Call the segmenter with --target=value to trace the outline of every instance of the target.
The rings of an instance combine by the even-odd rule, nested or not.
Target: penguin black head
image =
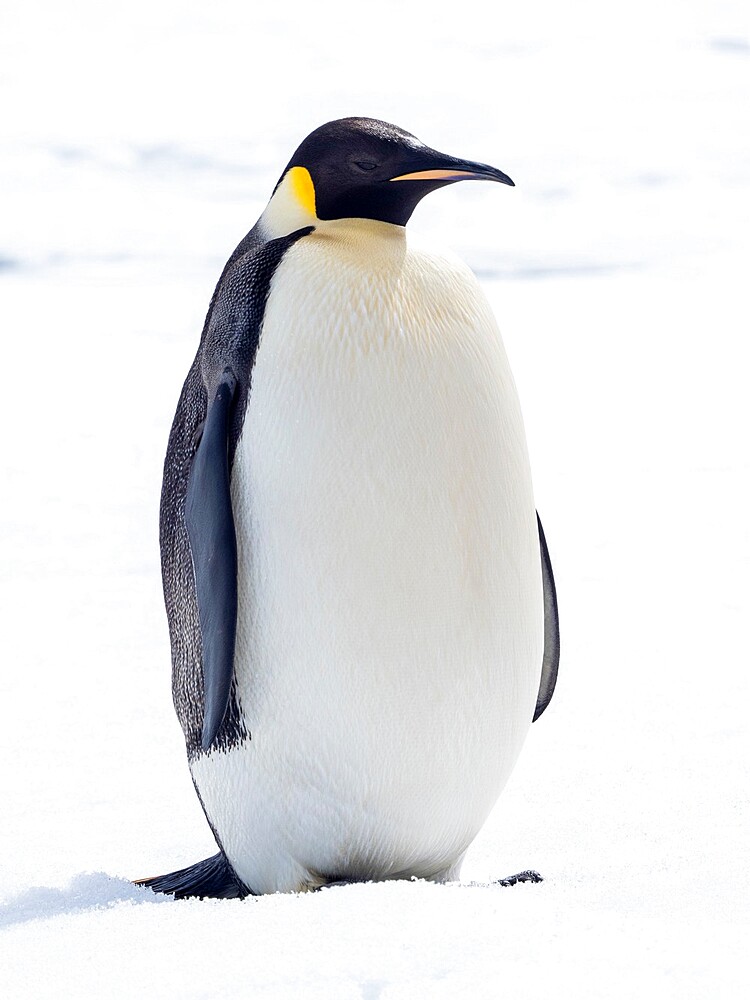
[[[513,186],[513,181],[498,169],[484,164],[460,159],[434,150],[403,129],[381,121],[367,118],[345,118],[325,124],[311,133],[297,149],[288,164],[276,188],[288,181],[297,199],[311,215],[320,220],[363,218],[405,226],[419,201],[428,193],[440,187],[463,180],[491,180]]]

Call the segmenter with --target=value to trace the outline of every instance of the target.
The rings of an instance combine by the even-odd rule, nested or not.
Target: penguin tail
[[[149,888],[158,893],[172,894],[175,899],[200,898],[242,899],[251,894],[250,890],[240,881],[224,854],[220,852],[212,857],[182,869],[164,875],[135,880],[134,884]]]

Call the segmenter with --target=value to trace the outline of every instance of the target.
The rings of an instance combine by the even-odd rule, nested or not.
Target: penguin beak
[[[391,182],[398,181],[419,181],[447,183],[464,180],[491,180],[511,186],[515,186],[513,180],[500,170],[486,164],[468,161],[463,161],[432,150],[421,151],[420,160],[430,162],[430,167],[405,172],[389,179]]]

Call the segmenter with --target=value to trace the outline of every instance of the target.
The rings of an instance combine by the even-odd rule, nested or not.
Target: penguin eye
[[[363,160],[359,161],[354,161],[354,166],[361,171],[368,172],[373,170],[377,168],[378,164],[376,162],[368,160]]]

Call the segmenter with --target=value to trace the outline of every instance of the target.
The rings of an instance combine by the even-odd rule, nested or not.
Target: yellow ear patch
[[[289,172],[289,177],[294,195],[301,207],[312,216],[316,218],[316,207],[315,190],[311,175],[307,169],[299,166],[294,166]]]

